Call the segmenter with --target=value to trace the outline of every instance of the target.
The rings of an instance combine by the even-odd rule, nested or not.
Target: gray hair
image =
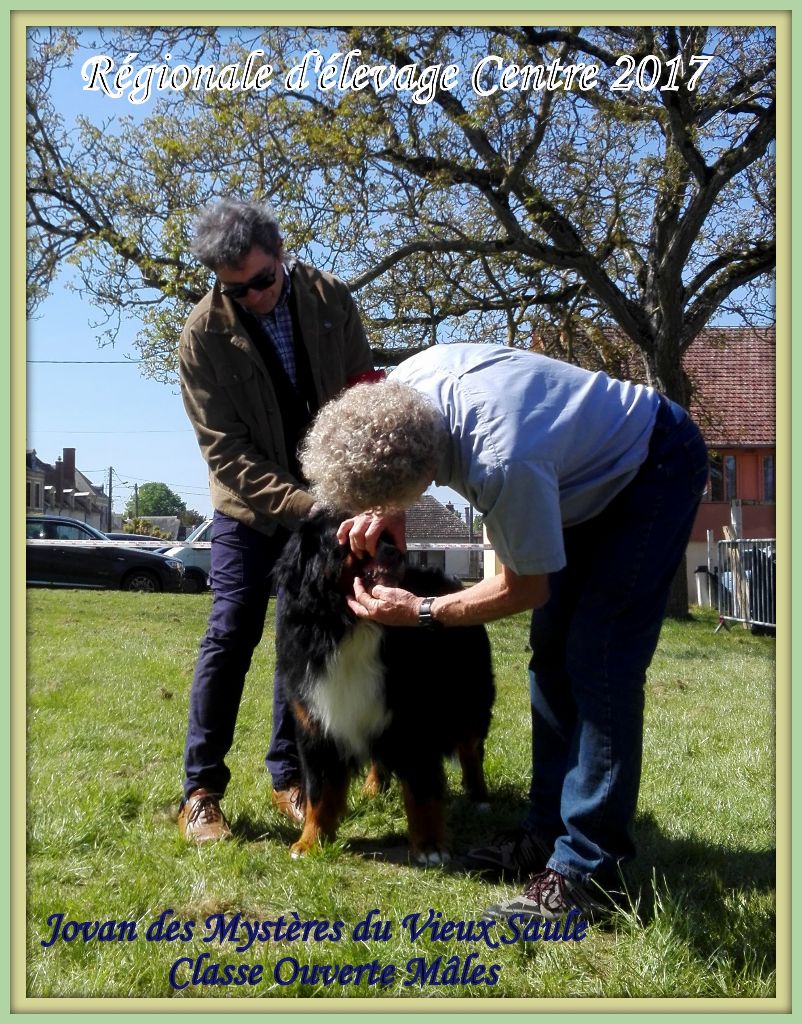
[[[282,242],[278,221],[271,207],[266,204],[224,198],[214,205],[204,208],[195,222],[190,251],[203,264],[214,271],[221,266],[238,266],[254,245],[261,247],[267,254],[277,256]]]
[[[407,508],[421,495],[432,480],[448,439],[444,418],[424,396],[409,386],[391,381],[358,384],[321,408],[301,447],[301,467],[316,500],[335,512],[389,511]]]

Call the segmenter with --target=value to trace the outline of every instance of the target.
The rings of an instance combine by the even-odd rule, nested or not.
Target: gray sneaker
[[[492,872],[503,877],[514,879],[526,878],[544,870],[552,852],[551,848],[533,833],[521,827],[497,834],[488,846],[472,849],[465,857],[465,864],[469,869],[486,872]]]
[[[518,914],[523,921],[534,919],[557,921],[565,918],[572,912],[588,920],[609,916],[620,901],[622,893],[607,892],[598,886],[592,894],[587,887],[569,879],[554,870],[547,869],[532,877],[523,894],[490,906],[484,912],[483,919],[504,920]]]

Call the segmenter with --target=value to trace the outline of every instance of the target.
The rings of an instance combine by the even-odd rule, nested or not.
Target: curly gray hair
[[[270,255],[277,256],[281,248],[282,240],[277,219],[271,207],[267,204],[224,198],[219,202],[204,209],[195,222],[190,251],[203,264],[210,269],[215,270],[222,266],[236,267],[242,262],[253,246],[257,245]]]
[[[301,467],[315,499],[336,512],[355,513],[370,510],[387,512],[407,508],[421,495],[432,480],[443,451],[448,442],[447,429],[442,416],[424,396],[409,386],[391,381],[358,384],[322,407],[301,446]]]

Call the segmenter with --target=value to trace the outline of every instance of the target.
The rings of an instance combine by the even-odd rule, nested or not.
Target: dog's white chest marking
[[[383,631],[381,627],[369,622],[359,622],[340,644],[336,653],[328,662],[324,677],[315,680],[309,696],[313,715],[345,754],[364,760],[368,757],[370,741],[387,727],[391,716],[386,706],[384,684],[384,670],[380,655],[380,647]]]

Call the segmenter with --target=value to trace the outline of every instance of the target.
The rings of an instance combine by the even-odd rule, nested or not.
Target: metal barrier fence
[[[719,540],[717,571],[715,575],[719,615],[724,620],[738,621],[750,626],[776,626],[776,544],[775,539]]]

